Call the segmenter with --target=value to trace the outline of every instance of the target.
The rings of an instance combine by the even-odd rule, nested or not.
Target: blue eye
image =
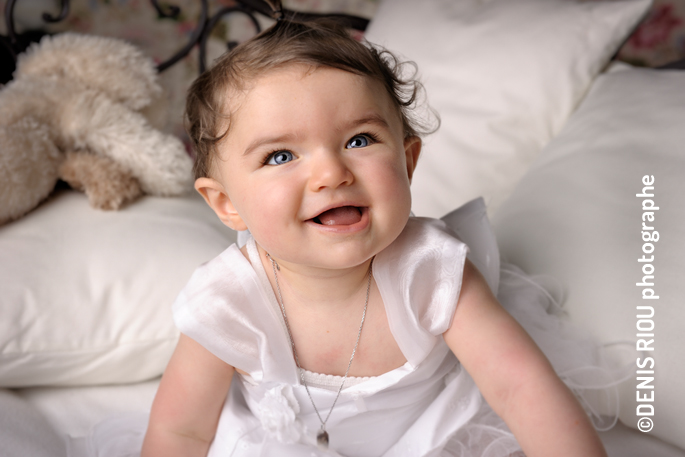
[[[350,139],[346,146],[346,148],[362,148],[368,146],[370,143],[370,139],[365,135],[357,135]]]
[[[268,156],[266,164],[271,165],[279,165],[287,163],[295,159],[291,152],[280,150],[282,151],[277,151]]]

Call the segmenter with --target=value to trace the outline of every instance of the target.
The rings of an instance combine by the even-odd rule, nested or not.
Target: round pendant
[[[328,434],[324,429],[317,434],[317,445],[321,448],[326,449],[328,448],[329,440],[329,436]]]

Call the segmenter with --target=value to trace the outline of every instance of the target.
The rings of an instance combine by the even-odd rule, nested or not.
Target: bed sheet
[[[36,421],[36,412],[54,428],[58,435],[64,438],[73,455],[86,455],[84,438],[96,424],[113,414],[132,413],[143,413],[150,408],[159,382],[158,378],[153,380],[135,384],[81,387],[50,387],[19,389],[14,391],[4,390],[0,394],[9,393],[24,400],[34,411],[23,411],[29,421]],[[685,451],[668,444],[651,436],[644,434],[618,423],[611,431],[599,433],[606,447],[609,457],[685,457]],[[64,455],[58,451],[55,456]],[[18,421],[25,419],[14,417]],[[10,454],[6,457],[16,457]]]
[[[159,383],[159,378],[149,381],[131,384],[73,387],[42,387],[19,389],[0,389],[0,410],[7,414],[0,415],[0,454],[4,457],[67,457],[88,457],[86,438],[97,424],[111,416],[120,416],[138,420],[149,411]]]
[[[685,451],[662,441],[649,435],[630,428],[619,422],[616,426],[607,432],[600,433],[600,436],[605,446],[609,457],[685,457]]]
[[[76,387],[40,387],[20,389],[14,391],[38,410],[61,436],[66,436],[75,438],[87,436],[94,425],[114,414],[146,412],[150,410],[159,382],[159,378],[145,382],[130,384]]]

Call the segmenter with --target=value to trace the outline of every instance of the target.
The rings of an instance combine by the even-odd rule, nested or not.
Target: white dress
[[[502,304],[519,320],[550,359],[558,373],[577,394],[597,425],[614,424],[617,405],[612,388],[618,377],[603,367],[593,343],[567,331],[564,323],[550,311],[555,302],[548,292],[512,266],[500,266],[496,243],[481,200],[475,200],[440,220],[411,218],[401,235],[373,261],[373,276],[385,305],[390,330],[407,361],[403,366],[376,377],[350,379],[342,391],[326,427],[330,437],[329,451],[316,448],[314,439],[321,425],[299,376],[281,312],[252,240],[248,241],[249,262],[235,244],[196,271],[174,305],[174,319],[181,332],[197,341],[219,358],[250,375],[236,374],[221,414],[216,436],[209,452],[209,457],[248,456],[308,457],[323,456],[414,456],[509,456],[521,450],[503,421],[492,412],[470,377],[446,345],[441,335],[449,328],[458,301],[465,259],[469,258],[479,268]],[[310,392],[322,416],[328,413],[338,391],[325,385],[339,385],[340,378],[308,373]],[[598,416],[598,407],[611,417]],[[584,383],[592,388],[589,396]]]

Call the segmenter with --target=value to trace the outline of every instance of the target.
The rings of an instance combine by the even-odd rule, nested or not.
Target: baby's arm
[[[215,434],[220,414],[231,383],[234,368],[222,361],[189,337],[181,335],[178,345],[165,371],[153,404],[147,433],[144,441],[141,457],[206,456],[211,442]]]
[[[557,376],[549,362],[525,331],[500,305],[475,267],[467,260],[460,297],[451,328],[444,335],[445,341],[472,377],[493,410],[504,419],[528,457],[548,456],[605,457],[606,453],[598,436],[582,408],[571,392]]]

